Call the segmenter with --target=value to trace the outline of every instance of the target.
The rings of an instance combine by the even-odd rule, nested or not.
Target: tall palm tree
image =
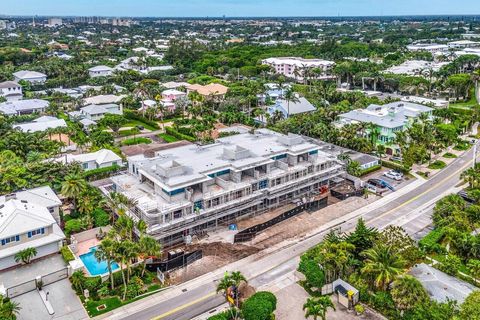
[[[312,316],[314,320],[320,319],[326,320],[326,313],[329,307],[335,310],[335,307],[331,300],[329,296],[323,296],[316,298],[308,298],[306,302],[303,306],[303,310],[305,311],[305,318],[307,319]]]
[[[296,94],[292,87],[289,87],[285,92],[283,96],[283,98],[287,103],[287,117],[290,117],[290,103],[298,103],[299,101],[299,99]]]
[[[399,277],[393,282],[392,287],[391,294],[397,308],[403,311],[412,309],[418,304],[429,301],[429,297],[427,292],[420,282],[415,278],[409,275],[404,275]]]
[[[124,300],[126,296],[127,287],[127,283],[124,270],[124,266],[126,265],[126,255],[127,257],[126,250],[127,252],[128,248],[126,248],[125,243],[120,241],[115,241],[113,245],[114,255],[114,261],[118,263],[120,265],[121,269],[120,271],[122,276],[122,279],[124,287],[123,297],[122,299]]]
[[[392,250],[392,247],[383,245],[378,245],[363,252],[363,254],[366,258],[364,267],[361,270],[362,274],[372,277],[374,286],[385,291],[389,284],[393,281],[395,277],[401,273],[405,265],[405,262],[402,257]]]
[[[108,238],[108,237],[104,239],[103,238],[102,242],[98,245],[94,255],[98,260],[107,262],[107,267],[109,274],[111,285],[111,289],[114,290],[114,281],[112,269],[112,262],[115,258],[114,243],[114,241]]]
[[[75,271],[70,278],[70,282],[71,281],[74,288],[78,291],[83,292],[83,285],[85,282],[86,278],[83,272],[81,271]]]
[[[148,257],[157,257],[161,255],[161,246],[158,242],[157,240],[152,237],[144,235],[140,239],[138,243],[139,248],[139,252],[143,259],[143,263],[142,278],[143,276],[146,268],[147,260]]]
[[[65,178],[62,184],[61,189],[61,193],[66,197],[72,199],[73,204],[76,211],[77,209],[77,200],[80,195],[87,187],[85,180],[77,174],[68,174]]]
[[[133,219],[128,216],[125,215],[121,215],[114,224],[113,228],[119,237],[124,240],[132,240],[133,236],[133,232],[135,225]]]

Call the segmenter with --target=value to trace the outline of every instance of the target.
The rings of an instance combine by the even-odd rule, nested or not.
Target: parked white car
[[[401,181],[402,179],[402,175],[399,173],[393,170],[391,170],[389,171],[384,173],[383,175],[389,178],[397,181]]]

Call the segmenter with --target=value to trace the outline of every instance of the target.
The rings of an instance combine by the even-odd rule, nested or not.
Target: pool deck
[[[98,245],[101,241],[95,238],[78,243],[77,246],[78,250],[77,254],[78,258],[79,256],[89,252],[91,247],[94,247]]]

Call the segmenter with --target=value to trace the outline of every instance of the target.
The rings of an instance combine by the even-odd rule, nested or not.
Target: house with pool
[[[358,109],[339,115],[336,124],[339,127],[350,124],[366,123],[370,123],[376,126],[376,133],[368,132],[372,129],[366,129],[366,135],[375,134],[377,144],[385,145],[385,149],[387,154],[391,155],[400,153],[399,147],[394,144],[395,138],[397,132],[406,130],[421,114],[426,114],[429,119],[432,119],[434,109],[421,104],[401,101],[382,105],[371,104],[365,109]]]

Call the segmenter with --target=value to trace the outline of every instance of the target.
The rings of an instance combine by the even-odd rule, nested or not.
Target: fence
[[[239,232],[234,236],[234,243],[250,241],[252,239],[260,232],[283,221],[301,213],[307,210],[315,210],[326,207],[328,203],[328,198],[326,197],[321,199],[307,203],[289,210],[274,218],[265,222],[246,229]]]
[[[184,267],[203,257],[203,254],[201,250],[197,250],[192,252],[181,255],[166,261],[154,260],[146,265],[146,269],[152,272],[156,272],[159,270],[162,272],[170,271],[179,268]]]
[[[6,289],[8,299],[9,298],[13,298],[32,291],[36,290],[37,286],[36,279],[33,279]],[[42,285],[45,286],[67,278],[68,278],[68,267],[66,267],[61,269],[43,276],[41,277]]]

